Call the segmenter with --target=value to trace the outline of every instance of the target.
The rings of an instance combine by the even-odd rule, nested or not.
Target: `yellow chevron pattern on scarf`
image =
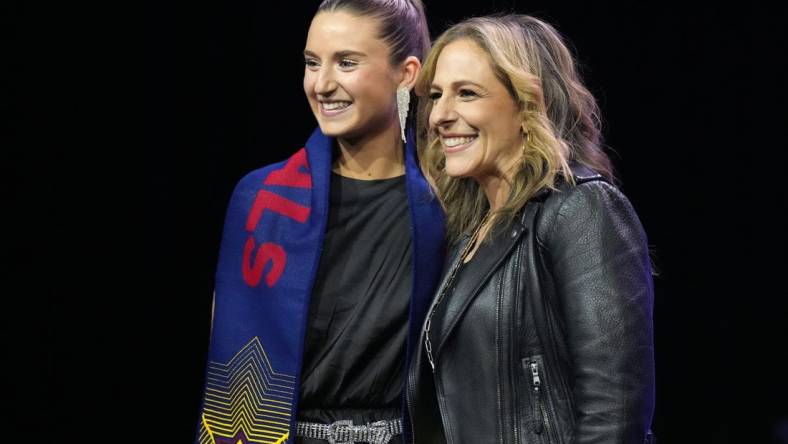
[[[292,406],[291,400],[296,389],[296,382],[294,376],[277,373],[273,368],[258,337],[254,338],[226,363],[209,362],[206,380],[206,391],[199,433],[199,444],[217,444],[221,442],[230,442],[234,444],[281,444],[287,440]]]

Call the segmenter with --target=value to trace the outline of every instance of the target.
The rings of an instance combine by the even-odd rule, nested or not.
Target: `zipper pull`
[[[534,398],[532,403],[533,407],[534,417],[536,421],[536,427],[535,431],[537,435],[543,433],[544,419],[541,413],[540,407],[541,401],[540,397],[541,391],[541,381],[539,373],[538,362],[531,362],[530,367],[532,379]]]
[[[536,362],[532,362],[530,365],[534,389],[534,391],[538,393],[540,389],[541,382],[539,374],[538,364]]]

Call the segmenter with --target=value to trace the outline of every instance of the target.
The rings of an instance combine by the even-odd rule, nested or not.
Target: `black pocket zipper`
[[[552,432],[553,426],[549,413],[547,402],[547,395],[544,377],[543,369],[536,357],[524,360],[525,369],[530,377],[531,388],[533,397],[532,404],[533,413],[535,421],[535,427],[534,432],[540,436],[546,430],[549,437],[555,436]]]
[[[541,379],[539,373],[538,362],[532,361],[529,365],[529,369],[531,377],[532,389],[534,398],[532,404],[533,408],[534,418],[537,419],[535,433],[542,434],[545,420],[541,407],[542,402],[541,397]]]

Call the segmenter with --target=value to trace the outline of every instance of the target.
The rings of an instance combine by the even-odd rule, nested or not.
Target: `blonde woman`
[[[447,231],[452,247],[442,281],[431,304],[409,373],[407,396],[415,443],[642,443],[651,439],[649,430],[654,404],[654,372],[652,322],[653,289],[646,236],[631,204],[613,184],[610,161],[601,148],[597,104],[577,74],[573,57],[558,32],[546,22],[523,14],[473,19],[456,24],[438,38],[426,60],[416,87],[419,95],[428,99],[425,111],[430,125],[421,162],[447,214]]]

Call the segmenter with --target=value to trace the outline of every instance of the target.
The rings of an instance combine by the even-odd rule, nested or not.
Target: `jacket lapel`
[[[524,231],[521,219],[517,218],[507,229],[501,230],[491,239],[487,245],[483,245],[476,253],[470,263],[465,265],[459,272],[455,280],[462,274],[462,279],[469,291],[462,291],[446,296],[442,303],[446,304],[443,324],[445,328],[441,330],[436,355],[437,360],[447,339],[457,325],[459,320],[496,270],[509,254],[512,249],[518,242]],[[443,291],[449,279],[445,276],[439,291]],[[457,251],[453,265],[459,261],[460,250]],[[463,244],[468,241],[464,239]],[[450,273],[451,269],[446,272]]]

